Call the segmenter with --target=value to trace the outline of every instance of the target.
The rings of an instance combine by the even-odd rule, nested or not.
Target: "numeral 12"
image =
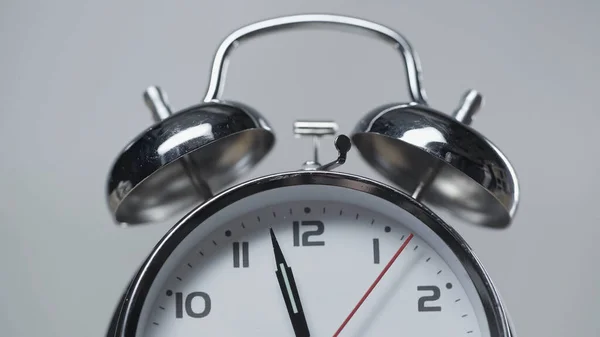
[[[324,226],[323,222],[319,221],[293,221],[293,242],[294,246],[324,246],[326,242],[322,241],[312,241],[309,239],[313,236],[321,236],[324,232]],[[313,230],[307,230],[302,233],[302,237],[300,241],[300,226],[312,226],[317,228]]]

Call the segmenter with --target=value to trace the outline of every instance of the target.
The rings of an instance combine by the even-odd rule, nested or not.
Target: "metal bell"
[[[515,170],[501,151],[482,135],[468,126],[472,122],[472,117],[482,104],[483,100],[481,95],[474,90],[467,92],[460,107],[450,116],[432,109],[425,104],[413,103],[387,105],[369,113],[358,123],[351,137],[362,156],[372,167],[401,188],[412,193],[415,198],[446,209],[462,219],[474,224],[494,228],[504,228],[509,225],[516,211],[519,199],[519,187]]]
[[[214,191],[218,191],[239,177],[260,161],[270,150],[274,143],[274,134],[265,119],[253,109],[237,103],[214,100],[190,107],[176,113],[172,113],[164,93],[157,87],[150,87],[144,92],[144,97],[157,123],[143,132],[125,147],[115,161],[109,176],[107,186],[107,195],[109,207],[116,221],[122,224],[137,224],[163,220],[176,213],[184,210],[211,197]]]

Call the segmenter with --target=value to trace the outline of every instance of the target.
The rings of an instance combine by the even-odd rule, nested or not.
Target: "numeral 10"
[[[176,304],[175,306],[176,318],[180,319],[184,317],[184,311],[187,316],[194,318],[201,318],[205,317],[210,313],[211,309],[211,301],[210,297],[207,293],[203,292],[193,292],[185,296],[185,304],[183,298],[183,293],[179,292],[175,292],[175,298]],[[197,297],[200,301],[204,302],[204,306],[203,310],[197,311],[193,308],[192,303]]]

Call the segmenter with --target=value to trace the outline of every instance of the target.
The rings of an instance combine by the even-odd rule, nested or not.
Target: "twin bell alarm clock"
[[[161,88],[150,87],[143,94],[156,122],[131,141],[116,158],[107,181],[107,201],[116,223],[131,226],[166,220],[180,212],[190,211],[170,228],[141,264],[122,295],[108,328],[107,337],[155,337],[228,336],[295,337],[321,336],[504,337],[515,336],[513,327],[498,291],[476,255],[460,235],[429,208],[439,208],[463,222],[494,229],[508,228],[515,214],[519,198],[519,187],[514,169],[502,152],[492,143],[469,126],[483,99],[474,89],[467,92],[456,110],[448,114],[432,109],[427,103],[418,57],[404,37],[387,27],[358,18],[324,14],[309,14],[275,18],[245,26],[228,35],[216,51],[204,102],[173,113]],[[244,103],[220,99],[224,81],[224,65],[232,49],[241,42],[260,35],[305,27],[343,28],[368,34],[388,44],[402,56],[407,74],[410,100],[402,103],[389,103],[367,112],[349,135],[339,134],[336,122],[298,119],[293,125],[294,134],[315,139],[314,157],[302,165],[247,181],[238,180],[270,152],[275,145],[274,131],[262,114]],[[350,150],[356,150],[373,169],[388,180],[388,184],[340,170]],[[322,138],[331,139],[339,155],[321,163],[317,146]]]

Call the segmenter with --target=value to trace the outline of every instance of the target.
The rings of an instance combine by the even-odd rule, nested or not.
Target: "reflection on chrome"
[[[159,155],[164,155],[173,149],[176,149],[183,145],[190,140],[201,138],[205,138],[208,140],[213,140],[214,136],[212,130],[212,126],[209,124],[202,124],[196,126],[190,127],[179,132],[167,139],[163,143],[158,146],[157,151]]]
[[[447,143],[446,139],[442,133],[438,130],[432,127],[425,127],[425,128],[409,130],[405,132],[401,139],[411,144],[422,147],[427,147],[431,143],[438,142],[443,143]]]

